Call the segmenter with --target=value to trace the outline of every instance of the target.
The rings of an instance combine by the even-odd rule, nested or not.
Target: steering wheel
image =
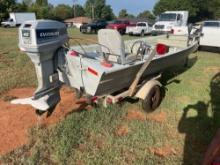
[[[140,44],[139,48],[138,49],[136,55],[136,59],[139,54],[143,60],[143,57],[146,52],[150,47],[151,46],[147,45],[144,41],[135,41],[131,47],[131,52],[133,55],[133,49],[136,44]]]

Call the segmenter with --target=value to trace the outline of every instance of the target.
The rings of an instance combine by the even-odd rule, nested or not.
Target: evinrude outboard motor
[[[15,104],[29,104],[38,110],[45,111],[55,106],[60,100],[60,95],[59,90],[61,85],[57,71],[56,57],[60,48],[68,41],[68,37],[66,28],[65,24],[56,21],[48,20],[39,20],[35,21],[28,21],[21,25],[19,29],[19,46],[21,50],[27,53],[31,60],[34,64],[37,76],[38,82],[38,87],[34,94],[34,96],[30,98],[21,99],[13,100],[12,103]]]

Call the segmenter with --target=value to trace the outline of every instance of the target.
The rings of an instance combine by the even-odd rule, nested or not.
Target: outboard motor
[[[13,104],[27,104],[31,105],[38,110],[45,111],[53,107],[55,107],[60,100],[60,95],[59,91],[61,84],[59,80],[59,76],[57,72],[57,60],[54,60],[57,58],[59,50],[68,40],[67,30],[65,24],[56,21],[48,20],[39,20],[35,21],[28,21],[21,25],[19,29],[19,46],[21,50],[27,53],[31,60],[34,64],[38,81],[38,87],[34,94],[34,96],[30,98],[21,99],[17,99],[12,101]]]

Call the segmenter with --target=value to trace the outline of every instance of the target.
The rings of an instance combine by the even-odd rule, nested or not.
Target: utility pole
[[[76,16],[76,4],[78,0],[73,0],[73,8],[74,12],[73,10],[74,14],[73,12],[75,18]]]
[[[95,7],[92,3],[91,7],[92,19],[93,21],[95,17],[94,9]]]

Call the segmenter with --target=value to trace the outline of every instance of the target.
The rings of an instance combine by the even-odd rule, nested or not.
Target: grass
[[[112,106],[106,109],[101,107],[95,108],[91,111],[83,111],[70,114],[66,119],[54,126],[47,128],[41,127],[30,129],[30,144],[14,151],[9,154],[2,157],[0,161],[6,164],[150,164],[186,164],[200,164],[207,147],[220,124],[219,118],[220,104],[220,54],[204,52],[198,52],[190,56],[189,69],[185,70],[178,68],[164,75],[162,82],[166,89],[165,96],[160,107],[152,114],[156,116],[162,113],[165,113],[165,120],[159,122],[149,118],[143,121],[127,119],[127,114],[134,110],[142,114],[139,103],[133,103],[125,102],[121,105]],[[0,29],[0,36],[2,36],[0,43],[0,94],[12,88],[24,86],[36,86],[36,81],[34,74],[33,66],[28,58],[17,49],[17,34],[16,29]],[[70,28],[69,32],[72,36],[96,39],[95,35],[82,35]],[[120,136],[116,133],[122,126],[126,132]],[[163,153],[158,155],[158,149]]]
[[[0,44],[0,94],[5,93],[3,92],[7,91],[12,88],[28,86],[32,86],[36,85],[36,79],[34,73],[34,68],[31,62],[27,56],[19,50],[18,45],[18,40],[17,29],[13,28],[6,29],[4,28],[0,28],[0,37],[1,35]]]

